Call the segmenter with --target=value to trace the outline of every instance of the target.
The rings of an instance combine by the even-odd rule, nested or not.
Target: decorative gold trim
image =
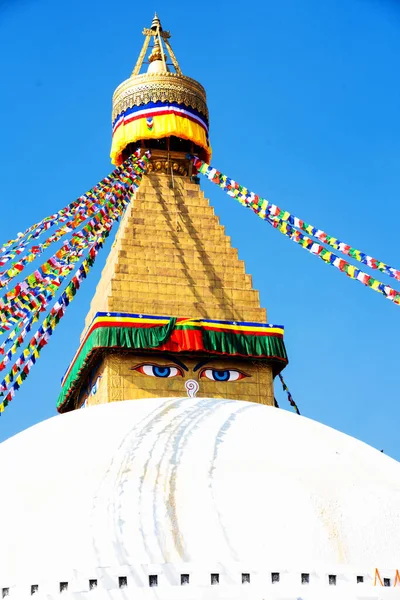
[[[163,173],[174,176],[174,175],[187,176],[190,170],[191,173],[191,162],[187,159],[182,157],[182,152],[173,152],[156,150],[152,150],[152,154],[147,169],[147,173],[155,172],[158,173]]]
[[[172,72],[166,72],[164,73],[144,73],[134,77],[131,77],[122,82],[116,89],[113,95],[113,102],[116,103],[120,95],[124,92],[126,88],[130,88],[145,82],[158,83],[164,83],[169,81],[173,81],[179,82],[183,85],[194,90],[206,101],[206,93],[204,87],[198,82],[190,77]]]
[[[173,64],[176,71],[179,75],[183,75],[175,55],[173,51],[170,43],[168,40],[168,38],[164,38],[164,41],[167,48]]]
[[[157,31],[152,30],[154,29],[144,28],[142,32],[144,36],[158,36]],[[160,30],[160,34],[163,39],[169,39],[171,36],[170,32],[168,31]]]
[[[115,91],[113,97],[112,123],[121,112],[130,108],[151,102],[164,101],[177,102],[193,108],[205,115],[208,120],[208,111],[206,101],[206,94],[202,85],[193,79],[176,73],[148,73],[132,77],[121,83]]]
[[[146,36],[141,51],[134,69],[132,72],[131,77],[133,76],[137,76],[140,72],[149,44],[150,40],[150,36]]]

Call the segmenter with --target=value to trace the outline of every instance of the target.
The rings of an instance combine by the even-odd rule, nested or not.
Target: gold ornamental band
[[[114,92],[113,99],[112,122],[122,112],[134,106],[138,106],[151,102],[163,101],[176,102],[189,106],[204,114],[208,120],[208,111],[206,101],[206,93],[202,85],[191,78],[174,73],[152,74],[146,74],[132,77],[123,82]]]

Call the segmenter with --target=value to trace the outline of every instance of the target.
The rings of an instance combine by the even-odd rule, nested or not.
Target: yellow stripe
[[[194,326],[235,330],[253,332],[261,332],[283,334],[285,329],[278,327],[270,327],[254,326],[212,323],[195,319],[188,319],[190,318],[179,321],[176,326],[178,327],[187,326]],[[109,317],[97,317],[93,322],[90,329],[96,324],[113,321],[123,323],[133,323],[156,324],[163,325],[169,323],[169,319],[136,318],[134,317],[121,317],[111,316]]]
[[[246,326],[224,325],[216,325],[215,328],[225,329],[229,329],[247,332],[262,333],[266,333],[284,334],[284,330],[281,328],[274,328],[250,327]],[[209,324],[205,324],[202,326],[206,326],[212,328],[213,326]]]
[[[141,139],[156,139],[173,135],[193,142],[203,148],[207,154],[207,163],[211,158],[211,148],[207,140],[206,133],[202,126],[185,117],[172,114],[153,116],[153,128],[149,131],[146,118],[141,118],[126,124],[122,124],[118,127],[113,136],[111,152],[110,154],[112,163],[118,165],[122,163],[122,151],[128,144]]]
[[[227,329],[252,332],[263,332],[283,334],[285,329],[278,327],[269,327],[255,326],[239,325],[216,323],[210,323],[205,321],[201,321],[193,319],[188,319],[177,323],[177,327],[190,325],[213,328]]]
[[[163,325],[169,323],[170,319],[158,319],[146,318],[124,317],[117,317],[112,315],[109,317],[98,317],[91,323],[90,330],[94,324],[110,321],[129,323],[136,323],[157,324]]]

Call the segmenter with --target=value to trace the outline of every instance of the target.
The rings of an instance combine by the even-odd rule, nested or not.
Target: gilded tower
[[[209,118],[205,91],[200,83],[182,74],[170,43],[170,33],[163,30],[156,14],[150,27],[143,30],[145,40],[136,65],[130,77],[117,88],[113,96],[111,161],[118,166],[133,153],[150,151],[151,156],[146,175],[122,220],[88,313],[79,348],[64,378],[58,406],[61,412],[93,404],[150,397],[174,397],[188,394],[206,397],[238,399],[274,405],[273,378],[287,363],[282,327],[266,324],[266,310],[260,307],[258,291],[253,289],[251,278],[200,187],[190,155],[196,155],[208,162],[211,156],[209,136]],[[142,74],[146,56],[148,67]]]

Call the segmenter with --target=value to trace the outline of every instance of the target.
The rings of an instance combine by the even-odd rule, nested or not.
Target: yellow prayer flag
[[[353,265],[349,265],[347,273],[351,278],[354,278],[355,271],[355,267]]]

